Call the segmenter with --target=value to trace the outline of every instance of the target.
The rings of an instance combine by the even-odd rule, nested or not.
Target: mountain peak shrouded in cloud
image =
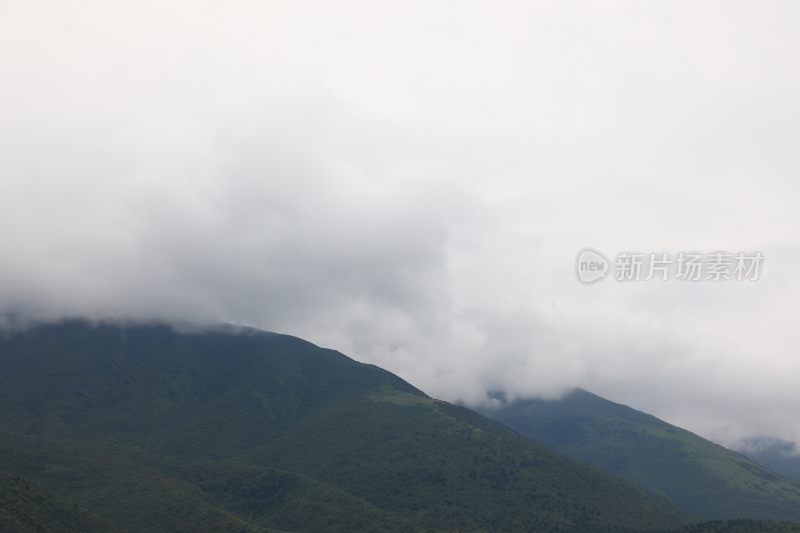
[[[780,439],[765,437],[754,437],[745,440],[739,444],[739,452],[788,478],[800,481],[800,449],[796,443]]]
[[[78,315],[92,319],[230,322],[295,334],[389,369],[439,397],[476,404],[487,401],[486,391],[502,391],[510,398],[553,396],[579,385],[728,445],[760,434],[800,442],[796,308],[798,298],[797,121],[800,114],[797,9],[794,2],[555,3],[410,2],[391,6],[366,2],[314,3],[313,9],[290,2],[141,2],[126,7],[98,1],[56,5],[11,1],[0,6],[0,227],[0,310],[43,321]],[[751,283],[579,283],[574,272],[575,254],[589,246],[613,258],[620,251],[751,250],[765,254],[762,279]]]
[[[741,455],[630,407],[611,402],[582,389],[574,389],[559,399],[534,399],[507,401],[480,410],[483,414],[538,442],[665,497],[686,513],[709,520],[731,518],[780,518],[786,520],[800,520],[800,485],[780,475],[780,470],[771,471]]]

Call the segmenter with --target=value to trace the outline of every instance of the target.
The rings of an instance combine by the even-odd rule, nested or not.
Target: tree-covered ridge
[[[115,326],[67,322],[4,335],[0,340],[0,423],[5,432],[0,439],[0,468],[23,476],[127,530],[243,531],[488,531],[662,529],[686,522],[686,518],[659,498],[542,447],[469,410],[432,399],[394,375],[290,336],[227,328],[187,332],[163,325]]]
[[[787,520],[800,520],[800,484],[782,477],[743,456],[649,415],[609,401],[582,390],[576,390],[558,400],[517,400],[482,412],[519,432],[570,456],[593,465],[639,486],[663,495],[687,513],[706,519],[753,518]]]

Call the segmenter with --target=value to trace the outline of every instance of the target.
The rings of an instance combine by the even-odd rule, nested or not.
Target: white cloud
[[[729,444],[760,433],[800,442],[800,399],[796,391],[798,335],[792,318],[798,295],[797,125],[800,114],[795,2],[638,2],[454,2],[385,4],[370,2],[227,2],[50,3],[25,0],[0,5],[0,247],[0,308],[43,316],[84,315],[234,321],[297,334],[398,372],[433,395],[479,402],[488,388],[519,395],[554,394],[575,384],[641,408]],[[761,250],[767,255],[763,280],[750,284],[603,284],[585,288],[573,278],[573,255],[587,245],[604,251]]]

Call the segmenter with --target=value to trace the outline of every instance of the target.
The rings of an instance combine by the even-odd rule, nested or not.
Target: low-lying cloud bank
[[[221,9],[211,2],[142,3],[128,13],[100,1],[57,7],[11,2],[0,17],[0,35],[13,46],[3,47],[0,140],[0,310],[38,319],[63,317],[239,323],[294,334],[396,372],[435,396],[474,403],[486,401],[486,390],[502,390],[511,396],[552,395],[578,385],[729,444],[764,434],[800,443],[796,311],[800,257],[796,145],[800,68],[788,52],[800,44],[791,22],[795,4],[774,2],[746,7],[717,2],[656,4],[619,3],[617,9],[588,4],[527,3],[496,10],[483,3],[409,4],[403,8],[351,2],[333,12],[320,3],[312,13],[290,3],[232,2]],[[588,288],[577,282],[572,268],[576,252],[587,245],[605,251],[760,250],[766,257],[762,280],[750,283],[604,282]]]

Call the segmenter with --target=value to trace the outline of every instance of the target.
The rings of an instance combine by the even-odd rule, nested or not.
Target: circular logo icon
[[[592,284],[605,279],[609,269],[609,260],[600,252],[591,248],[585,248],[578,253],[576,260],[576,274],[579,280],[585,284]]]

